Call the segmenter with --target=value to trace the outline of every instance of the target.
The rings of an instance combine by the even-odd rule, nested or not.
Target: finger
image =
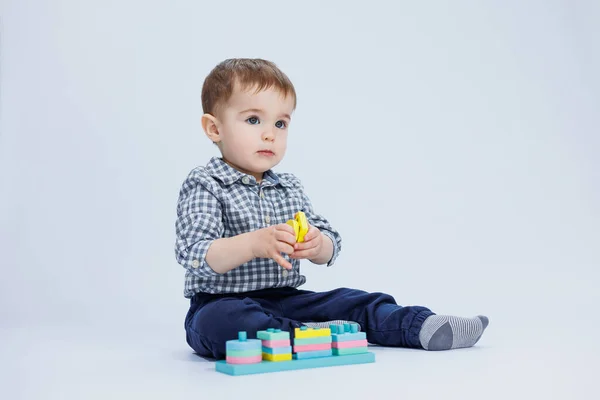
[[[291,254],[294,252],[294,249],[292,245],[279,241],[281,242],[277,242],[276,248],[280,253]]]
[[[318,244],[314,241],[306,241],[304,242],[295,243],[293,246],[296,251],[301,250],[306,250],[315,248],[317,245]]]
[[[313,226],[311,226],[308,231],[304,237],[305,242],[306,241],[309,241],[315,238],[320,234],[320,230],[317,228]]]
[[[300,251],[296,251],[290,255],[290,258],[295,259],[307,259],[311,258],[315,256],[315,252],[312,250],[304,250]]]
[[[272,258],[282,267],[288,270],[290,270],[292,269],[292,265],[283,257],[279,254],[274,254]]]
[[[294,233],[285,232],[281,231],[277,231],[275,235],[275,237],[278,241],[282,242],[287,243],[293,246],[296,242],[296,238]]]
[[[308,232],[305,233],[307,234],[303,236],[306,238],[310,238],[311,239],[315,237],[316,235],[314,234],[320,230],[312,225],[308,227]]]
[[[294,236],[295,238],[295,233],[294,228],[290,225],[286,223],[284,224],[280,224],[276,225],[276,230],[282,232],[286,232]]]

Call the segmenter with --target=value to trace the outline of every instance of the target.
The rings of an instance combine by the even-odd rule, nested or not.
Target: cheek
[[[252,136],[248,129],[247,124],[243,123],[235,123],[227,126],[228,132],[228,148],[233,151],[237,153],[244,150],[250,145]]]
[[[287,144],[288,135],[287,132],[285,133],[281,133],[278,139],[279,144],[281,147],[285,147]]]
[[[233,142],[230,147],[230,148],[235,155],[240,156],[244,153],[244,149],[248,146],[246,146],[244,141],[239,138]]]
[[[255,143],[255,136],[252,132],[247,129],[241,129],[238,133],[238,138],[237,143],[238,147],[242,149],[247,148],[252,148],[254,143]]]

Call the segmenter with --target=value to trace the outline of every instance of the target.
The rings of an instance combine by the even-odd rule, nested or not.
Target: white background
[[[310,395],[297,382],[319,376],[326,383],[344,382],[338,392],[351,396],[398,392],[415,398],[439,395],[473,398],[514,395],[519,384],[521,394],[561,398],[586,394],[592,387],[592,363],[597,364],[600,248],[600,6],[594,1],[321,2],[237,1],[3,1],[1,10],[0,119],[0,381],[0,398],[101,398],[107,395],[163,398],[225,396],[236,390],[207,363],[192,355],[184,340],[183,321],[188,303],[182,296],[184,271],[173,257],[175,209],[179,187],[189,170],[219,153],[202,132],[200,92],[205,75],[219,62],[230,57],[262,57],[276,62],[296,84],[299,106],[293,117],[287,156],[276,170],[293,172],[301,178],[316,207],[343,234],[343,252],[333,269],[304,264],[308,290],[324,290],[345,286],[392,293],[400,304],[423,304],[442,314],[490,316],[490,326],[476,349],[439,353],[376,348],[379,360],[372,369],[328,369],[245,378],[244,385],[277,383],[286,396]],[[374,378],[376,384],[347,385],[352,376]],[[238,385],[238,396],[253,394]]]

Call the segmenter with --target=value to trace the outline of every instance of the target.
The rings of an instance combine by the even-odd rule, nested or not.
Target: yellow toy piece
[[[288,220],[287,223],[289,225],[294,229],[295,233],[296,241],[298,241],[299,233],[299,225],[297,221],[295,220]]]
[[[302,339],[320,337],[331,336],[331,328],[309,328],[305,326],[300,327],[302,328],[295,328],[295,336],[294,334],[295,339]]]
[[[264,352],[262,353],[263,359],[263,360],[276,362],[279,361],[287,361],[292,360],[292,353],[275,354],[271,354]]]
[[[309,230],[308,223],[306,216],[304,212],[300,211],[296,213],[295,218],[299,225],[298,239],[296,240],[299,242],[304,242],[304,237],[308,231]]]
[[[297,242],[304,242],[304,237],[309,230],[308,223],[305,213],[299,210],[295,215],[295,220],[287,220],[287,224],[293,227],[295,232]]]

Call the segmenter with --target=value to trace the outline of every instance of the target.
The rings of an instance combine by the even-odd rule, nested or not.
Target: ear
[[[221,141],[221,139],[218,128],[218,120],[213,115],[209,114],[204,114],[201,121],[203,129],[208,137],[213,143],[217,143]]]

